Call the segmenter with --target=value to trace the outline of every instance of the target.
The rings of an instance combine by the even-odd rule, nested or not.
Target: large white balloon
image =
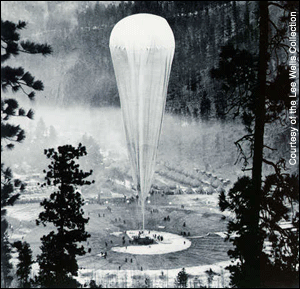
[[[112,30],[109,44],[120,97],[127,143],[133,176],[138,191],[142,206],[143,216],[143,229],[144,227],[144,203],[150,189],[155,168],[156,157],[165,106],[167,90],[171,66],[174,54],[175,44],[173,32],[165,19],[156,15],[148,14],[136,14],[127,17],[118,22]]]

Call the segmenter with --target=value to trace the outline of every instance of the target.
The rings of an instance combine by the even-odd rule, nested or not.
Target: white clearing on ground
[[[10,206],[6,207],[7,212],[7,216],[10,217],[11,217],[21,221],[19,222],[26,221],[34,221],[38,218],[39,214],[43,209],[44,208],[40,206],[36,206],[38,205],[34,203],[30,204],[15,204],[14,206]]]
[[[133,245],[121,247],[114,247],[110,250],[117,252],[143,255],[148,255],[165,254],[173,252],[180,251],[187,249],[191,246],[191,241],[179,235],[165,232],[149,230],[151,231],[146,230],[139,236],[144,237],[149,237],[156,240],[157,244],[145,245]],[[138,230],[134,230],[130,231],[125,231],[130,239],[133,240],[134,236],[138,236],[139,232]],[[158,236],[164,237],[162,241],[158,240]],[[156,238],[153,237],[156,235]]]
[[[122,232],[112,232],[114,233],[110,233],[110,235],[114,236],[119,237],[124,233]]]

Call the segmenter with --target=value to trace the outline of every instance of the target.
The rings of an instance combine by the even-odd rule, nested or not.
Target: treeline
[[[56,129],[53,125],[47,126],[42,117],[37,122],[35,126],[28,127],[26,133],[26,139],[23,146],[18,146],[14,148],[13,152],[9,152],[3,155],[3,158],[6,164],[13,168],[14,172],[19,175],[28,175],[42,172],[47,166],[47,160],[44,155],[44,149],[48,147],[56,147],[61,143],[69,142],[65,132]],[[75,142],[84,144],[88,150],[89,154],[79,161],[79,163],[82,168],[87,170],[92,169],[96,175],[102,171],[103,157],[100,152],[100,148],[97,142],[93,137],[86,134],[79,134],[78,138]]]
[[[173,31],[176,42],[175,54],[171,72],[166,108],[168,112],[204,119],[223,117],[223,113],[226,109],[220,85],[210,77],[210,70],[218,64],[221,47],[230,43],[241,50],[245,48],[253,54],[257,54],[258,42],[258,31],[257,2],[244,1],[145,1],[127,2],[122,1],[118,6],[113,4],[106,6],[98,2],[94,5],[82,8],[76,15],[78,24],[74,30],[66,23],[57,23],[51,20],[51,13],[46,24],[48,30],[59,30],[52,42],[55,50],[64,55],[76,50],[79,54],[78,61],[67,73],[64,83],[64,105],[81,104],[87,104],[91,106],[120,106],[119,99],[109,48],[109,39],[111,31],[116,23],[126,16],[138,13],[152,13],[166,18]]]

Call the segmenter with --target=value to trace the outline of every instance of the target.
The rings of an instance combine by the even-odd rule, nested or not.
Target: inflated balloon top
[[[144,203],[150,189],[155,168],[156,157],[165,106],[167,90],[171,66],[174,54],[175,44],[174,36],[170,27],[164,18],[150,14],[136,14],[127,17],[118,22],[112,30],[110,40],[110,47],[120,98],[126,137],[130,161],[134,179],[140,197],[143,213],[144,211]],[[144,226],[144,212],[143,214],[143,228]]]
[[[175,48],[175,42],[174,37],[172,31],[170,27],[165,19],[159,16],[148,14],[141,13],[130,16],[124,18],[115,25],[111,34],[110,41],[110,47],[117,47],[127,49],[138,49],[163,48]]]

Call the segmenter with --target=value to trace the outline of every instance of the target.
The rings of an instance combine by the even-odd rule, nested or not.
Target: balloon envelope
[[[165,106],[168,82],[175,48],[175,40],[171,29],[167,22],[164,18],[150,14],[137,14],[127,17],[118,22],[112,30],[110,38],[110,49],[119,92],[124,123],[126,138],[133,176],[143,206],[143,204],[150,189],[155,168],[155,162]]]

